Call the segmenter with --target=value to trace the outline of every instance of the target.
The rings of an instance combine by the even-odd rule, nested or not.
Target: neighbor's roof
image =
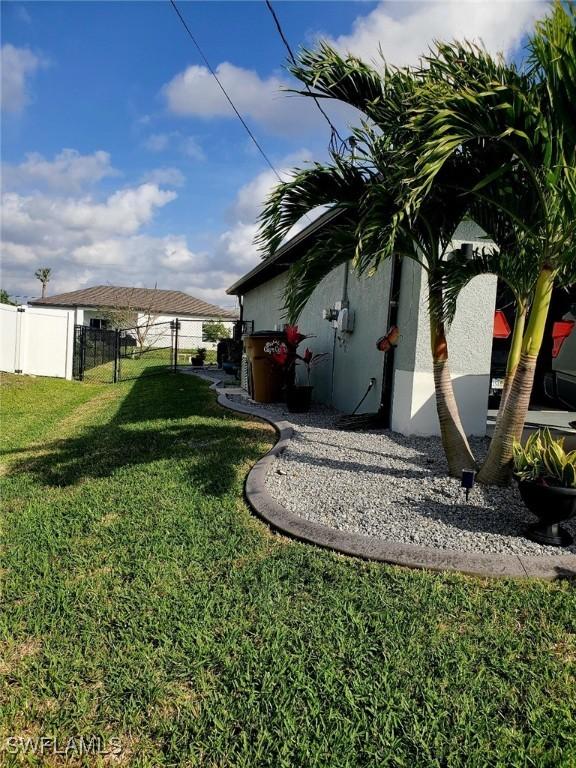
[[[84,307],[126,310],[124,309],[137,310],[159,314],[184,315],[237,319],[238,313],[233,310],[227,310],[203,301],[180,291],[100,285],[30,301],[30,305],[41,306]]]
[[[341,208],[332,208],[322,214],[288,241],[280,246],[274,255],[265,259],[226,290],[229,295],[241,295],[284,272],[294,263],[305,254],[306,249],[321,228],[343,212]]]

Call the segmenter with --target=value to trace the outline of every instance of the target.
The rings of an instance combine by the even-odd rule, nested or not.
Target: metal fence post
[[[115,329],[114,344],[114,356],[113,379],[113,383],[117,383],[119,378],[119,364],[120,342],[120,333],[119,329]]]
[[[179,319],[176,317],[175,323],[174,346],[174,364],[173,368],[174,372],[177,372],[178,358],[178,333],[180,325]]]
[[[86,328],[83,326],[81,326],[80,331],[80,357],[79,374],[79,378],[81,381],[84,380],[84,376],[86,364]]]

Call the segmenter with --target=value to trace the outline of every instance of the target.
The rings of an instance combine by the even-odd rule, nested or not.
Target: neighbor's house
[[[207,341],[204,334],[207,323],[216,321],[223,323],[231,335],[238,312],[221,308],[180,291],[100,285],[30,301],[28,305],[74,312],[74,323],[99,329],[114,326],[115,321],[121,320],[123,325],[140,326],[147,324],[160,329],[176,319],[182,321],[182,334],[194,340],[196,346],[203,345],[207,348],[214,348],[216,345]],[[153,346],[155,335],[152,331],[147,338],[147,343]],[[165,333],[155,334],[164,339]]]
[[[385,261],[373,277],[357,277],[349,263],[336,268],[318,285],[299,319],[300,332],[315,336],[305,343],[314,351],[329,354],[313,371],[314,399],[351,414],[365,395],[371,378],[376,382],[356,412],[380,412],[392,429],[405,434],[438,434],[430,344],[426,276],[420,265],[410,259]],[[466,432],[470,435],[485,435],[497,278],[488,275],[476,277],[459,296],[457,313],[448,335],[450,365],[455,391]],[[338,213],[328,211],[279,248],[275,255],[264,260],[227,290],[229,294],[238,296],[241,304],[241,319],[253,324],[254,331],[281,329],[285,321],[283,295],[290,266],[303,257],[324,224]],[[489,243],[484,232],[472,222],[464,220],[456,232],[453,242],[454,250],[467,242],[482,248]],[[394,353],[381,353],[375,343],[393,325],[398,325],[401,336]]]

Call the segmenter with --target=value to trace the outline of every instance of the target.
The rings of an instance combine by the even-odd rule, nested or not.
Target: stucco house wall
[[[341,333],[322,317],[323,310],[342,300],[345,266],[338,267],[318,285],[301,315],[298,323],[301,333],[313,335],[302,346],[307,346],[315,352],[328,354],[312,371],[311,382],[314,386],[314,400],[332,405],[343,412],[352,411],[367,389],[370,378],[376,378],[376,383],[358,412],[373,412],[379,409],[382,382],[383,356],[375,347],[376,339],[386,332],[390,265],[385,263],[373,278],[359,277],[350,270],[347,291],[349,306],[355,313],[354,333]],[[273,330],[286,322],[283,307],[283,295],[286,279],[285,273],[245,294],[243,319],[254,322],[254,330]],[[302,366],[298,366],[298,378],[304,383],[305,372]]]
[[[406,434],[430,435],[440,433],[436,410],[428,308],[428,294],[425,272],[414,262],[406,262],[403,267],[398,324],[401,331],[401,339],[396,351],[391,429]],[[477,276],[461,293],[458,299],[456,316],[447,334],[450,371],[464,429],[468,435],[485,435],[486,426],[494,311],[497,282],[495,275]]]
[[[371,377],[377,381],[357,412],[377,412],[381,401],[384,354],[376,349],[376,340],[387,332],[387,324],[392,262],[385,262],[372,277],[358,277],[350,268],[347,289],[348,307],[356,313],[353,333],[341,333],[322,317],[322,310],[343,299],[345,265],[338,267],[319,284],[302,313],[298,323],[301,332],[314,335],[305,343],[315,352],[327,353],[327,357],[312,372],[311,382],[314,386],[314,399],[333,406],[346,413],[352,412],[365,393]],[[398,322],[401,339],[395,353],[391,427],[405,434],[439,434],[435,404],[426,279],[423,269],[415,262],[405,259],[402,265]],[[448,334],[451,373],[466,432],[471,435],[485,434],[496,285],[496,277],[482,276],[476,278],[461,294],[455,319]],[[243,320],[254,321],[254,331],[280,328],[286,322],[283,297],[287,274],[285,272],[244,293]],[[455,249],[465,241],[481,247],[487,243],[483,231],[471,222],[465,222],[457,231],[453,244]]]

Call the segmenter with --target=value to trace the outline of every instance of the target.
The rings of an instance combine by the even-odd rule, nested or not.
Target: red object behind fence
[[[499,339],[507,339],[511,333],[511,329],[504,312],[500,310],[496,310],[494,314],[494,322],[493,337]]]
[[[558,355],[564,342],[569,336],[575,324],[575,321],[558,321],[553,324],[552,334],[553,342],[552,357],[556,358]]]

